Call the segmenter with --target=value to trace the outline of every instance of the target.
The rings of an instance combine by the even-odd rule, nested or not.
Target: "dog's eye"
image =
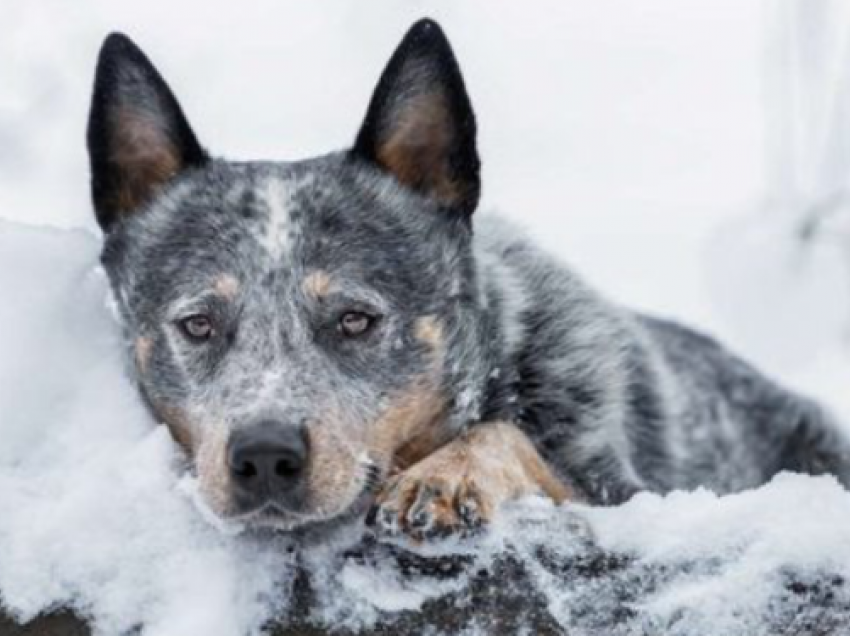
[[[377,318],[363,312],[355,311],[345,312],[340,318],[339,323],[339,329],[342,334],[347,337],[355,337],[363,335],[371,329]]]
[[[201,314],[195,314],[187,317],[179,321],[180,330],[191,340],[197,342],[201,342],[209,340],[214,334],[214,330],[212,320],[208,316]]]

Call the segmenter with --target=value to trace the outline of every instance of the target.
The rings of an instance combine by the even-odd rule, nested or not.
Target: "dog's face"
[[[191,457],[205,503],[220,517],[286,529],[308,527],[363,512],[372,492],[394,466],[416,460],[453,434],[452,425],[477,382],[462,380],[458,368],[472,368],[480,338],[470,221],[479,193],[474,120],[459,72],[445,37],[434,23],[421,21],[408,33],[382,76],[353,150],[295,163],[232,163],[211,159],[201,147],[168,87],[141,52],[123,36],[110,36],[99,60],[89,131],[95,211],[107,237],[103,257],[122,314],[143,396]]]

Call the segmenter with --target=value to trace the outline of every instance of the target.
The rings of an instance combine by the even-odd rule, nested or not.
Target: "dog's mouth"
[[[223,514],[211,508],[206,499],[199,489],[195,478],[184,480],[183,487],[203,516],[212,524],[227,534],[239,534],[245,532],[280,532],[298,535],[321,535],[324,531],[358,523],[364,518],[372,506],[381,484],[381,471],[373,464],[362,478],[363,483],[359,491],[348,503],[332,510],[303,508],[294,506],[285,501],[270,497],[245,509]]]
[[[293,510],[274,502],[269,502],[251,511],[230,518],[234,522],[242,525],[249,530],[268,530],[286,532],[300,532],[314,531],[327,526],[336,526],[349,522],[354,522],[364,517],[373,504],[375,492],[365,487],[349,505],[328,515],[321,512],[306,512]]]
[[[346,507],[329,515],[294,511],[274,503],[268,503],[250,512],[232,518],[228,523],[235,523],[240,527],[240,531],[250,535],[262,536],[267,534],[286,535],[302,545],[324,544],[328,541],[335,541],[342,537],[348,537],[347,541],[357,541],[362,534],[362,529],[358,530],[374,503],[375,495],[374,489],[364,486],[359,495]]]

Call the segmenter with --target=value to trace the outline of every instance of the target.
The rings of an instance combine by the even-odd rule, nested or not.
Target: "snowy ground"
[[[212,7],[210,2],[124,4],[100,0],[82,2],[3,0],[0,10],[0,217],[0,263],[0,599],[22,619],[59,605],[71,605],[95,619],[102,633],[113,634],[144,622],[148,634],[239,634],[256,627],[285,604],[292,557],[280,547],[221,535],[198,517],[182,486],[180,458],[164,431],[152,426],[123,374],[121,345],[96,266],[98,239],[89,208],[83,134],[95,54],[106,31],[123,29],[142,45],[174,87],[203,142],[215,152],[236,158],[293,159],[344,145],[352,139],[379,71],[407,24],[424,14],[440,19],[455,44],[479,115],[485,181],[484,212],[510,215],[610,296],[641,309],[681,319],[715,334],[783,380],[826,401],[850,423],[850,363],[845,337],[850,325],[850,288],[840,244],[823,242],[804,250],[794,239],[798,219],[777,200],[768,150],[776,147],[764,69],[774,63],[770,12],[757,0],[501,2],[257,2]],[[763,633],[751,622],[746,632],[732,626],[760,620],[784,570],[849,574],[850,496],[828,480],[784,477],[760,491],[719,499],[707,493],[644,496],[618,509],[571,511],[586,518],[604,548],[636,554],[644,562],[710,561],[718,567],[683,578],[643,599],[647,625],[671,625],[684,634]],[[381,591],[362,598],[363,573],[346,571],[330,585],[338,602],[352,603],[365,620],[375,603],[414,604],[440,589]],[[539,580],[565,624],[577,589]]]

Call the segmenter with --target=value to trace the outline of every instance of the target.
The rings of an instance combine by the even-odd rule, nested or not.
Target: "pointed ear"
[[[172,178],[185,169],[205,163],[208,157],[199,144],[171,91],[145,55],[125,35],[113,34],[104,41],[98,61],[87,135],[91,169],[93,202],[98,223],[107,232],[117,220],[130,215],[154,196],[156,192]]]
[[[437,200],[443,205],[469,215],[475,210],[480,194],[480,164],[476,148],[476,127],[473,113],[456,60],[447,39],[438,25],[430,20],[420,20],[410,29],[388,63],[370,103],[365,120],[355,143],[354,153],[378,165],[408,187]]]

